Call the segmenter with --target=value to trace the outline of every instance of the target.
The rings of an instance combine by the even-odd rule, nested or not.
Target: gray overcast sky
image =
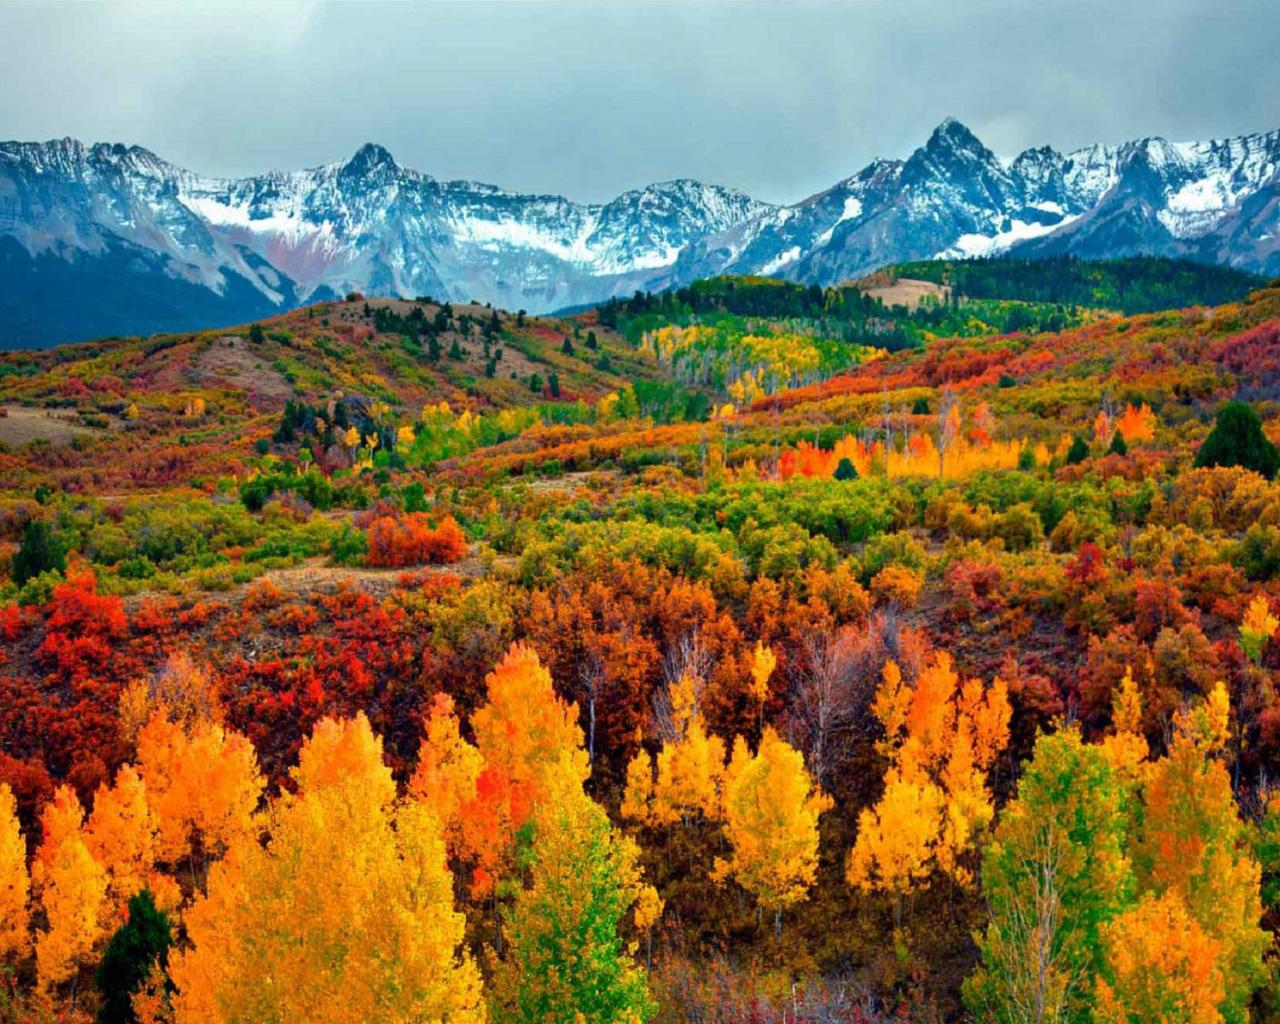
[[[1009,3],[943,2],[768,4],[565,3],[561,4],[311,3],[281,0],[252,4],[0,3],[0,138],[137,142],[186,167],[219,176],[309,166],[346,157],[365,141],[380,141],[404,164],[442,178],[474,178],[521,190],[557,192],[579,200],[598,200],[651,181],[687,176],[742,188],[764,200],[793,201],[833,184],[878,156],[904,156],[948,113],[962,119],[998,154],[1048,142],[1061,149],[1154,134],[1182,140],[1280,129],[1280,2]]]

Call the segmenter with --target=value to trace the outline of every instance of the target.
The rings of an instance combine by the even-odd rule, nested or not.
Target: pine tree
[[[149,891],[143,890],[129,899],[127,920],[115,933],[109,941],[95,975],[95,984],[103,1000],[97,1015],[97,1024],[135,1024],[137,1019],[132,1007],[132,996],[141,988],[155,966],[165,970],[172,937],[170,923],[166,915],[157,908]]]
[[[14,583],[20,586],[40,574],[51,571],[64,572],[66,567],[66,554],[64,546],[46,521],[32,518],[23,530],[19,549],[13,556],[11,573]]]
[[[1196,467],[1239,466],[1253,470],[1270,479],[1274,478],[1280,466],[1280,453],[1263,432],[1260,418],[1252,406],[1242,402],[1229,401],[1218,412],[1215,426],[1198,451],[1194,463]]]

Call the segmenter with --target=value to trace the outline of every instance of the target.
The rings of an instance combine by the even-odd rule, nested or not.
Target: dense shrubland
[[[1221,307],[1120,318],[1090,313],[1062,331],[962,332],[875,357],[818,324],[832,296],[786,285],[717,283],[673,299],[635,299],[556,323],[556,342],[534,349],[547,321],[473,310],[466,334],[431,304],[351,304],[333,367],[298,356],[297,384],[258,410],[252,389],[183,387],[191,341],[152,352],[105,344],[16,359],[0,381],[6,401],[124,402],[119,427],[75,441],[0,452],[0,750],[0,1019],[662,1021],[1236,1021],[1273,1019],[1280,771],[1280,493],[1273,367],[1280,358],[1280,289]],[[395,376],[383,349],[422,348],[421,379],[434,382],[452,344],[519,347],[544,353],[563,390],[441,391]],[[335,310],[265,325],[255,346],[312,345],[306,326]],[[729,388],[759,356],[782,360],[770,385],[736,395]],[[631,366],[630,379],[598,375],[602,355]]]

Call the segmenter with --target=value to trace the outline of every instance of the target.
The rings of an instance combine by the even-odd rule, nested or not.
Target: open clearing
[[[97,429],[84,426],[72,410],[52,410],[9,405],[0,407],[4,411],[0,418],[0,442],[13,446],[20,446],[36,440],[45,440],[56,444],[70,442],[75,436],[92,436],[103,432]]]
[[[886,307],[901,305],[912,311],[927,299],[942,302],[948,301],[950,294],[950,288],[933,282],[907,278],[891,279],[882,274],[877,274],[858,282],[859,288],[865,293],[882,301]]]

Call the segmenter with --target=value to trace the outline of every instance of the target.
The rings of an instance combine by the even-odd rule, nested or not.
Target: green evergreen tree
[[[1108,450],[1110,454],[1125,456],[1128,452],[1128,447],[1121,432],[1117,430],[1114,434]]]
[[[1071,465],[1079,464],[1089,457],[1089,449],[1087,443],[1081,435],[1076,435],[1068,451],[1066,458],[1067,463]]]
[[[927,398],[921,397],[914,400],[911,411],[913,415],[929,415],[931,412],[930,404]]]
[[[573,356],[575,351],[571,339],[566,335],[563,340],[561,349],[562,353],[569,356]]]
[[[834,473],[834,479],[840,481],[854,480],[858,479],[858,471],[849,458],[845,457],[840,459]]]
[[[249,327],[249,341],[254,344],[261,344],[265,339],[265,334],[261,324],[255,323]]]
[[[19,550],[13,555],[11,575],[18,586],[43,573],[51,571],[64,572],[66,565],[66,554],[64,546],[46,521],[32,518],[27,524],[22,534]]]
[[[1280,456],[1275,445],[1263,433],[1261,421],[1256,411],[1249,404],[1230,400],[1219,410],[1214,428],[1199,449],[1194,462],[1196,467],[1239,466],[1256,471],[1269,479],[1274,478],[1280,466]]]
[[[586,338],[586,344],[587,348],[594,351],[598,348],[598,340],[594,330],[588,330]]]
[[[561,394],[560,384],[558,374],[551,372],[548,378],[548,387],[551,397],[555,398],[559,398]]]
[[[155,964],[165,968],[172,938],[170,922],[165,914],[156,907],[150,892],[144,890],[131,898],[128,905],[128,920],[114,934],[108,944],[95,974],[95,983],[102,999],[97,1015],[97,1024],[135,1024],[137,1018],[132,1009],[131,998],[140,988]]]

